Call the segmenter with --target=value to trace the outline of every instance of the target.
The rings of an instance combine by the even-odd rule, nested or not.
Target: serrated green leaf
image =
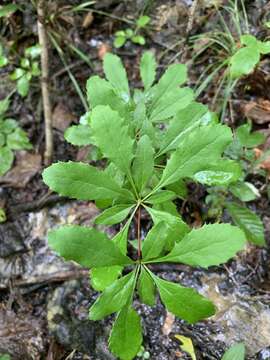
[[[160,260],[158,261],[164,261],[182,263],[194,266],[206,267],[217,265],[224,263],[234,256],[235,256],[237,252],[243,249],[245,245],[245,234],[238,228],[229,224],[211,224],[209,225],[205,225],[199,229],[194,229],[185,236],[182,241],[176,244],[171,252]]]
[[[128,127],[124,125],[124,121],[117,112],[112,110],[109,106],[98,106],[93,109],[92,114],[91,126],[93,139],[103,153],[105,157],[109,158],[116,166],[126,174],[130,173],[130,167],[131,161],[134,156],[133,151],[134,140],[129,137]],[[117,138],[117,146],[114,145]]]
[[[102,105],[108,105],[112,109],[118,111],[121,116],[126,113],[126,106],[124,102],[116,95],[113,88],[109,82],[104,79],[102,79],[98,76],[91,76],[87,81],[87,86],[86,84],[87,92],[87,98],[92,110],[95,106]]]
[[[129,219],[126,223],[122,229],[114,236],[112,240],[117,246],[124,255],[127,253],[127,247],[128,233],[131,222],[133,217],[131,215]]]
[[[190,230],[187,224],[182,220],[180,216],[175,216],[166,211],[157,210],[152,208],[146,207],[145,207],[151,216],[155,225],[164,220],[169,228],[168,233],[168,238],[171,241],[167,243],[167,248],[170,249],[174,246],[174,242],[179,242]]]
[[[156,66],[157,66],[155,58],[153,53],[149,51],[145,52],[144,52],[141,58],[140,65],[140,74],[144,87],[146,91],[150,89],[155,80],[156,72]]]
[[[247,240],[259,246],[265,246],[264,230],[263,223],[257,215],[247,208],[239,205],[235,203],[226,203],[226,207],[235,224],[239,226],[246,234]]]
[[[186,183],[182,180],[180,178],[180,180],[167,186],[166,188],[171,191],[175,193],[175,195],[181,199],[185,199],[187,197],[188,191]]]
[[[195,128],[200,125],[201,121],[202,121],[203,115],[207,113],[207,107],[199,103],[193,102],[183,109],[179,111],[169,124],[168,128],[163,138],[160,146],[160,150],[159,154],[161,155],[171,150],[176,149],[186,134],[191,131]]]
[[[238,182],[236,183],[231,185],[229,188],[233,195],[240,199],[240,200],[245,202],[254,200],[259,197],[260,197],[260,194],[257,188],[252,184],[248,182]]]
[[[245,360],[245,346],[243,343],[239,343],[234,345],[226,351],[221,360]]]
[[[138,142],[132,169],[133,178],[136,186],[139,192],[143,191],[154,170],[154,150],[151,143],[150,139],[147,135],[143,135]]]
[[[134,271],[117,280],[104,290],[104,292],[102,293],[91,307],[89,311],[89,316],[90,320],[94,320],[94,321],[102,319],[106,316],[116,312],[123,308],[129,300],[132,294],[134,285],[135,277]]]
[[[175,182],[182,178],[188,177],[192,177],[194,174],[202,169],[205,170],[205,164],[210,163],[217,162],[227,146],[232,140],[232,135],[231,131],[227,126],[219,125],[211,125],[197,128],[191,133],[186,135],[177,149],[172,155],[168,161],[159,184],[157,185],[157,189]]]
[[[178,317],[190,323],[196,323],[196,322],[209,317],[215,314],[215,307],[211,301],[206,298],[202,296],[193,289],[184,287],[180,285],[164,280],[152,274],[154,280],[156,284],[160,294],[161,299],[163,303],[167,309]]]
[[[167,92],[158,100],[152,108],[150,114],[150,121],[154,122],[158,122],[163,121],[172,117],[175,116],[178,111],[188,106],[192,102],[194,98],[194,94],[192,90],[188,88],[176,88],[172,90]]]
[[[103,63],[103,68],[107,79],[122,99],[126,102],[128,102],[130,96],[129,92],[129,88],[126,71],[124,67],[123,66],[121,59],[116,55],[109,53],[107,53],[104,58]]]
[[[257,45],[259,50],[261,54],[269,54],[270,52],[270,41],[266,41],[262,42],[263,41],[257,41]]]
[[[28,150],[33,148],[27,136],[26,132],[19,128],[16,128],[13,132],[7,135],[7,146],[11,149],[15,150],[28,149]]]
[[[122,360],[132,360],[136,355],[140,349],[142,342],[142,333],[140,317],[133,308],[129,306],[125,306],[119,313],[115,322],[112,329],[109,340],[109,347],[112,353]]]
[[[154,306],[156,301],[156,289],[155,284],[153,280],[144,267],[141,267],[141,270],[137,286],[138,292],[141,302],[145,304],[150,306]]]
[[[132,260],[121,253],[117,246],[103,233],[100,232],[93,228],[89,228],[76,225],[66,225],[50,232],[48,236],[48,241],[51,248],[61,256],[67,260],[72,260],[85,267],[91,268],[92,267],[101,267],[117,265],[125,265],[132,264]]]
[[[247,75],[253,71],[260,60],[260,53],[257,47],[253,46],[250,46],[239,49],[231,58],[230,61],[230,74],[233,79],[236,79],[242,77],[243,75]]]
[[[52,165],[43,171],[43,181],[49,186],[51,190],[55,191],[62,195],[82,200],[114,199],[118,197],[122,197],[128,199],[132,199],[132,194],[127,190],[120,187],[115,180],[109,177],[104,171],[100,171],[94,167],[88,164],[72,162],[60,162]]]
[[[14,158],[13,152],[6,146],[0,148],[0,176],[4,175],[11,167],[13,162]]]
[[[155,225],[154,225],[147,235],[143,242],[142,253],[144,262],[150,259],[158,257],[167,244],[167,239],[169,232],[169,228],[163,220]]]
[[[87,125],[73,125],[65,130],[64,136],[66,141],[67,141],[73,145],[78,146],[84,146],[92,144],[91,134],[91,130],[89,126]]]
[[[161,190],[150,196],[146,201],[147,202],[153,204],[159,204],[176,198],[176,194],[172,191],[166,190]]]
[[[167,94],[181,85],[187,80],[187,69],[186,65],[180,64],[172,64],[174,65],[170,65],[164,74],[159,81],[157,85],[156,85],[151,89],[151,93],[153,97],[152,100],[152,108],[155,108],[154,107],[159,100],[166,94]]]
[[[95,223],[98,224],[109,225],[113,225],[122,222],[128,215],[135,205],[130,206],[130,204],[125,204],[127,205],[122,204],[124,205],[116,205],[108,209],[107,209],[95,218]]]
[[[91,270],[91,284],[94,289],[98,291],[103,291],[115,281],[121,274],[123,268],[124,267],[115,265],[116,266],[93,268]]]

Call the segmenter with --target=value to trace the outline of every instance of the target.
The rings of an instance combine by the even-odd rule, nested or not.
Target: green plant
[[[136,27],[134,31],[132,28],[128,28],[124,30],[117,31],[115,34],[114,45],[117,49],[123,46],[129,40],[134,43],[137,44],[141,45],[145,45],[145,39],[143,35],[141,35],[141,31],[145,28],[150,21],[150,17],[149,17],[145,15],[139,17],[136,21]]]
[[[11,359],[10,355],[6,354],[0,354],[0,360],[11,360]]]
[[[244,360],[245,358],[245,346],[243,343],[239,343],[234,345],[226,351],[221,360]]]
[[[7,219],[6,214],[4,209],[0,207],[0,223],[4,223],[6,220]]]
[[[229,18],[227,22],[221,11],[217,10],[220,21],[219,28],[213,31],[194,36],[192,39],[193,43],[193,47],[196,51],[192,61],[195,63],[196,59],[201,58],[207,50],[212,52],[211,56],[212,60],[202,73],[198,80],[196,91],[196,96],[198,96],[207,88],[209,84],[215,81],[215,95],[212,102],[213,109],[220,108],[220,104],[217,104],[220,98],[223,98],[221,106],[222,114],[221,119],[224,119],[226,107],[232,92],[232,91],[240,79],[253,72],[260,61],[261,56],[270,53],[270,41],[262,42],[249,33],[249,27],[247,15],[243,1],[240,1],[241,5],[239,8],[239,0],[229,1],[229,5],[222,7]],[[222,97],[219,96],[222,90],[225,95]]]
[[[229,224],[208,224],[199,229],[191,229],[180,217],[172,200],[185,194],[185,179],[213,185],[226,184],[239,178],[239,167],[236,162],[223,158],[222,154],[233,138],[231,130],[227,126],[218,124],[206,106],[195,102],[192,90],[186,87],[179,87],[187,81],[186,65],[172,64],[155,85],[156,62],[151,52],[145,52],[141,59],[140,70],[144,90],[136,89],[131,94],[125,70],[119,57],[106,53],[103,66],[107,80],[94,76],[87,81],[87,95],[91,110],[85,115],[80,125],[71,127],[66,136],[73,144],[82,145],[93,144],[99,149],[106,164],[103,171],[91,165],[69,161],[56,163],[44,170],[42,179],[53,190],[62,195],[82,200],[94,200],[97,206],[105,210],[95,218],[95,223],[109,226],[124,222],[120,231],[110,240],[107,235],[93,228],[78,226],[64,226],[49,233],[49,246],[67,260],[72,260],[91,270],[91,285],[102,293],[90,308],[89,316],[90,320],[99,320],[117,311],[117,317],[111,332],[109,343],[110,350],[121,359],[133,359],[140,349],[142,341],[140,318],[132,306],[135,290],[139,295],[141,302],[154,306],[157,289],[163,303],[169,311],[191,324],[215,314],[215,305],[194,290],[165,280],[153,273],[156,263],[169,262],[183,263],[192,266],[208,267],[224,263],[245,246],[245,235],[240,229]],[[141,228],[141,211],[146,211],[153,222],[153,227],[143,239]],[[133,221],[137,226],[137,239],[129,239],[129,229]]]
[[[11,80],[16,80],[17,89],[18,93],[23,97],[27,96],[29,90],[31,78],[40,75],[39,61],[38,63],[37,59],[39,58],[41,50],[40,46],[38,44],[30,47],[26,48],[24,52],[24,56],[20,60],[20,66],[15,69],[10,75]]]
[[[5,54],[4,51],[2,44],[0,42],[0,68],[1,68],[7,65],[8,63],[8,59]]]
[[[0,176],[4,175],[11,167],[14,159],[14,155],[13,151],[15,150],[28,149],[33,148],[28,139],[27,135],[19,126],[16,120],[10,118],[6,118],[5,115],[9,107],[9,97],[6,97],[4,100],[0,101]]]
[[[260,196],[259,190],[251,183],[245,180],[249,175],[258,172],[257,167],[258,161],[255,156],[254,148],[265,142],[265,137],[262,133],[256,132],[251,132],[251,122],[240,126],[236,130],[236,135],[233,141],[225,151],[225,155],[230,159],[232,159],[241,165],[242,173],[240,177],[234,182],[226,186],[216,187],[208,190],[209,195],[206,198],[206,203],[211,205],[208,214],[211,217],[221,217],[224,209],[226,209],[235,224],[239,226],[245,233],[248,240],[253,243],[260,246],[265,245],[264,230],[263,224],[258,215],[247,207],[245,203],[258,199]],[[265,175],[263,172],[261,175]]]

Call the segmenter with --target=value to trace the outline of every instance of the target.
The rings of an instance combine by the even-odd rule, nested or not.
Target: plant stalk
[[[49,165],[51,163],[53,154],[53,150],[52,113],[49,90],[49,63],[48,46],[48,42],[47,33],[44,25],[45,23],[45,13],[44,9],[45,5],[45,0],[39,0],[37,4],[37,9],[38,19],[37,23],[38,27],[38,33],[39,43],[41,47],[41,84],[43,105],[45,126],[45,148],[44,159],[45,165]]]
[[[137,212],[137,232],[138,248],[138,260],[141,260],[142,256],[142,252],[141,235],[141,208],[139,205]]]

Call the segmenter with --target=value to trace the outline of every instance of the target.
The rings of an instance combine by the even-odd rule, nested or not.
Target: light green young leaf
[[[155,58],[153,53],[149,51],[145,52],[144,52],[141,58],[140,65],[140,74],[144,87],[146,91],[150,89],[155,80],[156,72],[156,66],[157,66]]]
[[[178,317],[190,323],[195,323],[205,318],[207,318],[215,314],[215,307],[211,301],[204,297],[191,288],[187,288],[182,286],[162,279],[152,274],[154,280],[156,284],[160,294],[161,299],[163,303],[167,309]]]
[[[243,343],[239,343],[234,345],[226,351],[221,360],[245,360],[245,346]]]
[[[266,42],[258,41],[257,40],[257,45],[259,50],[261,54],[269,54],[270,52],[270,41],[264,41]]]
[[[92,135],[90,127],[87,125],[73,125],[65,130],[64,136],[66,141],[67,141],[73,145],[78,146],[84,146],[92,144],[93,140],[92,142],[91,135]]]
[[[234,223],[242,229],[246,233],[247,240],[259,246],[265,246],[264,229],[263,224],[259,217],[253,212],[247,208],[239,205],[235,203],[226,203],[226,207]]]
[[[137,353],[140,349],[142,342],[142,333],[140,317],[133,308],[129,306],[125,306],[119,313],[114,324],[110,335],[109,342],[109,347],[112,353],[122,360],[131,360],[135,358]]]
[[[140,16],[137,20],[136,23],[138,27],[145,27],[150,21],[150,17],[146,15],[144,15]]]
[[[115,281],[121,274],[123,268],[124,267],[115,265],[115,266],[102,267],[96,268],[92,268],[90,273],[91,279],[91,284],[94,289],[98,291],[103,291]]]
[[[144,36],[140,35],[136,35],[131,37],[131,41],[136,44],[143,45],[145,45],[146,42]]]
[[[175,182],[182,178],[188,177],[192,177],[194,174],[202,169],[205,170],[206,164],[213,163],[218,161],[222,153],[230,142],[232,141],[232,135],[231,131],[227,126],[219,125],[211,125],[197,128],[191,133],[186,135],[177,149],[172,155],[168,161],[159,184],[157,185],[157,189]]]
[[[123,204],[119,205],[116,205],[112,207],[107,209],[95,218],[95,223],[98,224],[109,225],[113,225],[119,223],[125,219],[128,215],[135,205],[130,206],[130,205],[126,204],[121,205]]]
[[[76,225],[68,225],[49,232],[48,241],[51,248],[61,256],[67,260],[72,260],[85,267],[91,268],[92,267],[101,267],[117,265],[125,265],[132,264],[132,260],[121,253],[117,246],[103,233],[100,232],[93,228],[89,228]]]
[[[230,61],[230,74],[233,79],[237,79],[243,76],[243,75],[247,75],[253,71],[260,60],[260,53],[257,47],[253,46],[250,46],[239,49],[231,58]]]
[[[14,158],[13,152],[6,146],[0,148],[0,176],[4,175],[11,167],[13,162]]]
[[[199,229],[195,229],[188,233],[181,242],[176,244],[171,252],[160,260],[158,261],[164,261],[182,263],[194,266],[206,267],[218,265],[224,263],[234,256],[235,256],[237,252],[243,249],[245,245],[245,235],[239,228],[228,224],[212,224],[208,225],[205,225]]]
[[[124,125],[124,121],[117,112],[112,110],[109,106],[96,106],[92,112],[91,123],[92,135],[96,145],[101,149],[105,157],[109,158],[116,166],[126,174],[130,173],[130,166],[132,158],[134,157],[133,152],[133,146],[134,142],[129,135],[128,127]],[[117,147],[116,144],[116,139],[117,141]]]
[[[118,197],[123,197],[123,199],[132,199],[132,194],[127,190],[122,188],[111,178],[103,171],[101,171],[90,165],[77,162],[59,162],[52,165],[43,171],[43,181],[49,186],[51,190],[55,191],[62,195],[82,200],[114,199]]]
[[[161,143],[160,148],[159,154],[161,155],[169,151],[177,148],[184,136],[195,128],[200,125],[203,115],[207,113],[207,108],[206,106],[196,102],[193,102],[183,109],[179,111],[171,121]]]
[[[240,199],[240,200],[245,202],[254,200],[259,197],[260,197],[260,194],[258,190],[252,183],[246,182],[238,182],[236,183],[231,185],[229,188],[233,195]]]
[[[156,289],[155,284],[153,280],[145,269],[146,268],[142,267],[137,286],[138,291],[141,302],[145,304],[150,306],[154,306],[155,305],[156,297]]]
[[[27,136],[26,132],[19,128],[16,128],[13,132],[7,135],[7,146],[11,149],[15,150],[28,149],[28,150],[33,148]]]
[[[41,50],[42,50],[40,45],[39,44],[35,44],[37,45],[34,45],[30,47],[28,47],[25,51],[25,56],[28,57],[29,57],[34,60],[34,59],[38,58],[41,54]]]
[[[107,53],[104,58],[103,63],[103,68],[107,79],[122,99],[126,102],[128,102],[130,96],[129,92],[129,88],[126,71],[124,67],[123,66],[121,59],[116,55],[109,53]]]
[[[104,318],[104,317],[120,310],[124,307],[132,296],[135,278],[135,274],[134,271],[117,280],[104,290],[104,292],[102,293],[91,307],[89,311],[89,319],[95,321]]]
[[[27,76],[27,74],[25,74],[17,80],[17,89],[19,94],[23,97],[27,96],[27,95],[29,91],[30,84],[29,80]]]
[[[125,44],[126,40],[126,37],[124,36],[116,36],[114,40],[114,45],[116,48],[120,48],[121,47]]]
[[[176,115],[178,111],[188,106],[192,102],[194,98],[194,94],[192,90],[188,88],[176,88],[168,92],[166,92],[155,104],[152,108],[150,114],[150,121],[157,122],[164,121]]]
[[[152,108],[155,107],[156,103],[166,94],[167,94],[179,86],[186,82],[187,78],[187,69],[186,65],[180,64],[172,64],[174,65],[170,65],[164,74],[159,81],[157,85],[154,86],[151,90],[151,94],[153,95],[152,104]]]
[[[245,34],[240,37],[240,41],[242,45],[251,46],[252,46],[256,47],[257,45],[257,41],[256,37],[250,34]]]
[[[133,178],[136,186],[139,192],[143,191],[148,181],[152,175],[154,168],[154,150],[152,147],[151,141],[147,135],[143,135],[138,142],[134,160],[132,168]]]
[[[165,221],[161,221],[154,225],[147,235],[143,242],[142,252],[143,258],[144,261],[149,260],[149,259],[158,257],[162,252],[168,241],[169,227],[167,226]]]

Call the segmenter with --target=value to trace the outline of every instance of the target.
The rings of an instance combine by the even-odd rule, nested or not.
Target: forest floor
[[[23,100],[18,94],[14,94],[9,112],[27,132],[33,145],[33,151],[17,151],[14,167],[0,179],[0,206],[6,210],[7,221],[0,225],[0,353],[9,353],[12,359],[44,359],[48,360],[77,359],[114,359],[107,349],[107,340],[113,317],[99,322],[88,321],[88,309],[98,295],[90,286],[88,271],[59,258],[47,248],[47,231],[64,223],[71,223],[91,225],[99,211],[92,202],[73,201],[51,193],[42,181],[41,174],[43,167],[42,158],[44,151],[44,129],[40,85],[38,79],[33,81],[29,95]],[[192,326],[170,315],[159,302],[152,308],[135,301],[135,307],[143,318],[144,350],[138,359],[146,358],[150,353],[150,359],[159,360],[190,359],[189,355],[182,350],[175,335],[184,335],[192,340],[198,360],[220,360],[225,350],[233,343],[243,341],[247,349],[247,359],[260,360],[270,359],[270,251],[270,225],[269,194],[263,189],[260,197],[247,205],[264,221],[267,247],[248,245],[245,251],[226,265],[203,270],[180,265],[164,265],[154,269],[164,278],[193,287],[213,301],[218,307],[217,316]],[[192,1],[185,0],[151,1],[134,0],[130,1],[102,0],[90,6],[94,11],[70,13],[66,10],[69,5],[75,5],[81,1],[48,1],[49,13],[54,15],[50,22],[51,31],[57,34],[68,67],[83,90],[89,76],[96,74],[102,75],[102,56],[110,50],[119,55],[126,67],[131,85],[137,86],[139,82],[139,60],[143,51],[150,49],[156,54],[160,74],[170,63],[183,61],[189,64],[189,86],[194,87],[203,71],[215,58],[210,59],[214,52],[211,48],[195,61],[191,61],[197,50],[189,46],[191,37],[218,28],[219,20],[216,8],[222,1],[199,1],[193,21],[191,33],[187,39],[186,30]],[[77,148],[65,142],[63,132],[69,125],[78,123],[85,110],[56,49],[50,45],[50,92],[53,105],[54,148],[53,161],[79,160],[86,161],[89,148]],[[270,70],[269,57],[262,61],[259,69],[239,83],[231,95],[225,121],[233,130],[249,117],[255,129],[266,133],[266,142],[259,150],[266,151],[270,144]],[[37,42],[36,13],[30,1],[19,2],[26,10],[22,12],[16,12],[2,28],[1,35],[7,43],[12,43],[20,54],[24,48]],[[206,188],[191,183],[187,201],[178,201],[177,206],[181,215],[192,226],[199,226],[205,221],[208,208],[205,202]],[[125,29],[143,12],[151,18],[150,26],[143,32],[147,43],[143,46],[129,43],[119,49],[113,48],[114,31]],[[269,2],[261,0],[245,2],[253,35],[260,37],[266,36],[262,24],[270,10]],[[1,69],[0,99],[4,98],[14,87],[8,76],[9,68]],[[199,101],[217,106],[211,102],[217,91],[214,80],[200,96]],[[250,175],[249,179],[257,188],[264,189],[268,179],[257,175]],[[89,64],[71,50],[71,44],[80,49],[88,56]],[[149,218],[144,218],[143,225],[146,231],[150,225]],[[117,229],[112,227],[109,231],[113,235]]]

